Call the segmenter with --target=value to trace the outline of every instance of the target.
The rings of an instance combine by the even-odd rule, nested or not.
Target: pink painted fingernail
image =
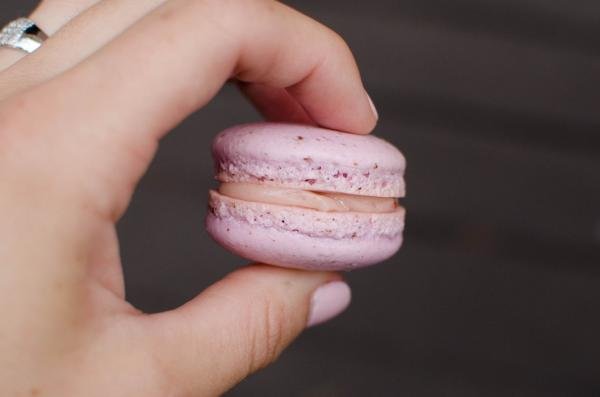
[[[319,287],[313,294],[311,301],[311,307],[307,326],[310,327],[323,323],[335,317],[341,313],[349,306],[351,299],[351,291],[348,285],[342,281],[334,281]]]
[[[379,121],[379,115],[376,107],[372,99],[368,93],[367,92],[367,97],[372,111],[377,121],[378,119]]]

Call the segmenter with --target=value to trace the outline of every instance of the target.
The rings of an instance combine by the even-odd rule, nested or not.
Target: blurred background
[[[396,257],[381,265],[347,275],[354,290],[354,305],[336,321],[306,332],[274,366],[242,383],[227,396],[600,396],[600,157],[600,3],[596,0],[296,0],[286,2],[339,31],[354,50],[369,90],[382,116],[376,133],[398,145],[408,158],[408,197],[402,201],[408,210],[405,248]],[[228,87],[208,106],[194,115],[167,137],[119,228],[129,299],[142,310],[154,312],[178,306],[244,262],[213,243],[202,228],[208,188],[214,186],[209,148],[213,135],[232,124],[256,120],[258,116],[233,87]],[[0,13],[3,22],[29,12],[35,0],[2,0]]]

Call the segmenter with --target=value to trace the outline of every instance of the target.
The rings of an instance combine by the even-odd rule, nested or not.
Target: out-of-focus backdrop
[[[346,38],[358,58],[366,84],[380,110],[381,121],[376,133],[398,145],[408,158],[408,196],[403,202],[408,210],[405,247],[399,255],[379,266],[347,275],[354,290],[354,304],[342,317],[320,328],[309,330],[274,366],[240,384],[228,396],[600,396],[600,146],[600,3],[596,0],[293,0],[288,3],[330,26]],[[256,114],[233,87],[228,87],[208,106],[191,117],[165,139],[155,161],[119,227],[129,300],[145,311],[158,311],[178,306],[243,262],[213,243],[202,228],[208,188],[213,186],[209,148],[213,135],[227,126],[258,119]],[[28,12],[34,0],[2,0],[0,7],[2,22]]]

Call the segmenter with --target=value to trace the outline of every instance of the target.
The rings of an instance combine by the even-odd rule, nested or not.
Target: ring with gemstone
[[[0,32],[0,47],[7,47],[16,49],[31,53],[38,49],[48,37],[33,21],[27,18],[19,18],[7,24]]]

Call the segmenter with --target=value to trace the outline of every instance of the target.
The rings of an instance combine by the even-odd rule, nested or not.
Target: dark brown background
[[[401,147],[409,160],[408,218],[405,249],[386,264],[347,275],[354,289],[354,305],[341,318],[323,327],[308,331],[274,366],[241,384],[230,396],[600,396],[600,111],[600,2],[594,0],[382,0],[376,1],[296,0],[289,3],[336,29],[349,41],[361,65],[366,83],[381,112],[380,134]],[[209,146],[214,133],[230,125],[256,119],[256,115],[232,87],[227,87],[210,106],[194,115],[164,141],[157,158],[120,227],[129,299],[145,311],[158,311],[179,305],[243,262],[212,243],[202,228],[207,189],[212,185]],[[0,15],[4,21],[26,12],[34,1],[1,0]]]

